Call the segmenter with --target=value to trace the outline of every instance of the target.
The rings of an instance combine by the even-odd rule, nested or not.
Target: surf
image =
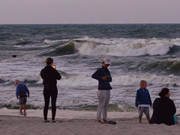
[[[113,56],[124,57],[131,56],[129,57],[138,56],[142,56],[146,55],[153,56],[159,55],[162,56],[167,54],[174,50],[173,47],[176,46],[180,46],[180,40],[178,39],[159,39],[155,38],[147,39],[133,39],[119,38],[117,39],[113,38],[107,39],[103,39],[84,37],[86,38],[74,39],[69,41],[56,47],[53,51],[46,53],[46,55],[65,55],[77,53],[80,55],[97,56]]]

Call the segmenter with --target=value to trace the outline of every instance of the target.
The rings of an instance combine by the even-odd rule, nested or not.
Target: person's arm
[[[108,81],[111,82],[112,82],[112,77],[110,71],[109,74]]]
[[[40,73],[41,78],[44,79],[45,77],[43,70],[43,68]]]
[[[17,85],[16,88],[16,96],[18,100],[19,94],[19,89]]]
[[[100,73],[101,72],[99,68],[92,76],[92,78],[96,79],[97,80],[101,80],[102,75],[101,77]]]
[[[59,72],[55,69],[56,73],[55,72],[56,76],[56,79],[59,80],[62,78]]]
[[[135,106],[138,107],[138,92],[137,90],[136,95]]]
[[[176,113],[176,108],[174,103],[171,99],[171,111],[173,115]]]
[[[29,98],[30,94],[29,90],[25,84],[24,86],[26,90],[26,92]]]

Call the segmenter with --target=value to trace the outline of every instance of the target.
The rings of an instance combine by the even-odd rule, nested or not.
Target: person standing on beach
[[[135,106],[138,107],[139,111],[139,123],[141,123],[142,118],[143,114],[143,112],[146,116],[149,123],[150,123],[150,115],[149,110],[151,109],[149,109],[152,105],[151,97],[150,96],[149,92],[147,88],[147,82],[145,80],[141,80],[140,83],[140,88],[141,89],[137,90],[136,97]]]
[[[30,93],[26,85],[22,83],[18,80],[15,80],[14,84],[16,87],[16,95],[17,99],[19,99],[20,108],[19,106],[20,111],[20,115],[23,115],[22,111],[24,108],[24,116],[26,116],[26,107],[27,97],[31,96],[30,95]]]
[[[49,57],[49,58],[46,59],[46,66],[42,69],[40,74],[43,80],[44,90],[43,92],[45,104],[43,112],[44,116],[44,122],[50,122],[47,119],[49,105],[50,97],[51,97],[52,113],[52,122],[57,122],[55,121],[56,109],[56,101],[58,93],[58,90],[56,84],[57,84],[57,80],[60,80],[61,78],[61,76],[55,68],[55,66],[53,66],[53,59]]]
[[[99,82],[97,95],[99,102],[98,108],[97,111],[97,122],[100,123],[108,123],[107,118],[107,111],[110,99],[110,91],[112,88],[110,84],[111,81],[112,83],[112,79],[109,69],[108,71],[108,66],[111,64],[110,59],[104,58],[102,62],[102,67],[97,70],[92,76],[92,78],[96,79]],[[101,115],[103,115],[103,122],[101,119]]]

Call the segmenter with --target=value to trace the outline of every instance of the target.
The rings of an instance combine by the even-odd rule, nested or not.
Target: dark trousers
[[[56,101],[58,93],[57,88],[56,86],[44,86],[44,90],[43,92],[45,104],[44,107],[44,112],[43,110],[44,114],[44,120],[47,120],[48,111],[49,107],[50,97],[51,99],[52,113],[52,120],[55,120],[56,110]]]

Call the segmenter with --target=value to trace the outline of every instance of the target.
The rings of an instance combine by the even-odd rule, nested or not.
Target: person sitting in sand
[[[138,107],[139,111],[139,123],[141,123],[142,118],[143,114],[143,112],[146,116],[149,123],[150,123],[150,116],[149,109],[152,104],[151,98],[149,92],[147,88],[147,82],[145,80],[141,80],[140,83],[140,88],[141,89],[137,90],[136,97],[135,106]]]
[[[102,123],[101,119],[101,115],[103,112],[103,123],[108,123],[107,118],[107,111],[110,99],[110,91],[112,88],[110,84],[110,83],[112,80],[112,78],[109,69],[108,71],[108,67],[111,63],[109,59],[105,58],[104,60],[103,58],[102,64],[102,68],[100,68],[92,75],[92,79],[93,78],[99,81],[98,90],[97,96],[98,96],[99,103],[97,111],[97,121],[98,123]]]
[[[16,89],[16,96],[18,100],[19,98],[20,109],[19,107],[20,111],[20,115],[23,115],[22,111],[24,108],[24,116],[26,116],[26,107],[27,97],[30,97],[30,93],[26,85],[22,83],[18,80],[15,80],[14,85],[15,83]]]
[[[170,99],[170,92],[168,88],[163,88],[159,94],[160,98],[156,98],[153,104],[153,113],[150,123],[153,124],[159,124],[174,125],[175,123],[174,116],[176,112],[176,108],[174,103],[173,100]]]

